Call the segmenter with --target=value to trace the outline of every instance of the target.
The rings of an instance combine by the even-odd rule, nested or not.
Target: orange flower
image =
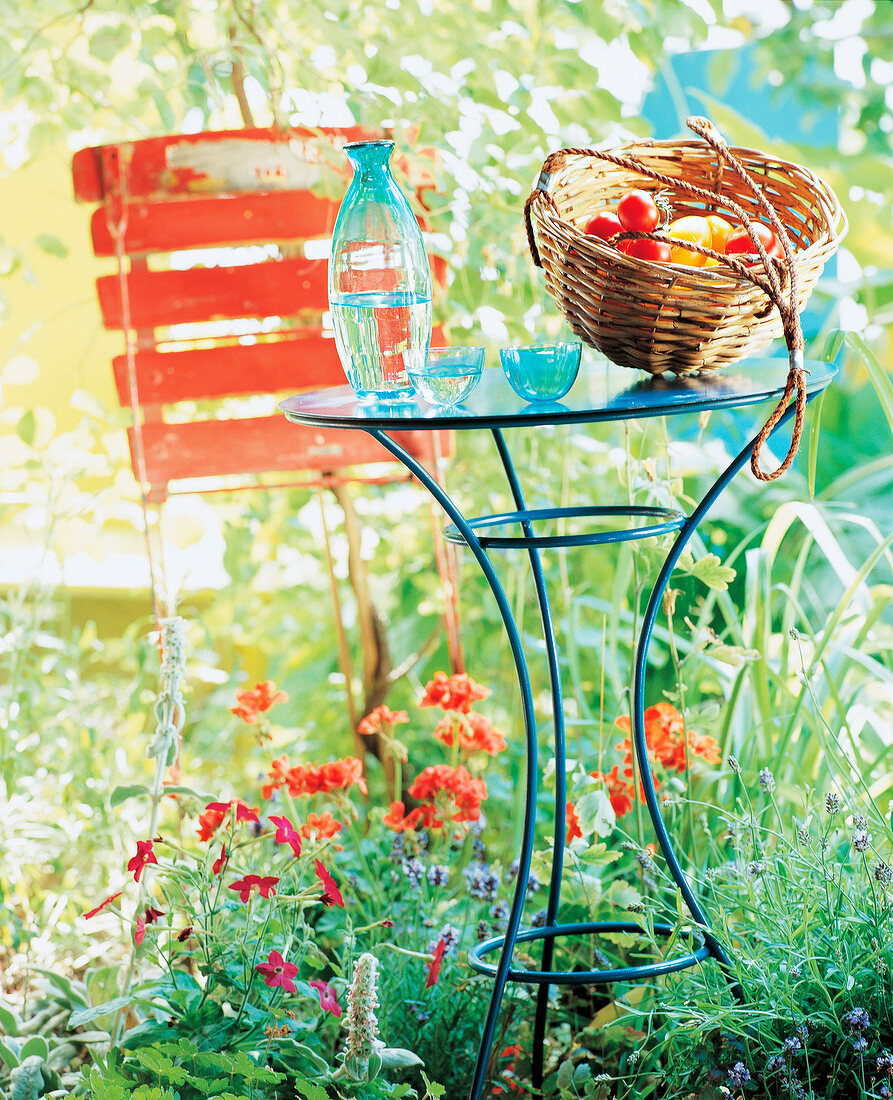
[[[619,766],[615,764],[609,773],[603,773],[596,770],[589,772],[591,776],[604,782],[611,805],[617,818],[622,817],[633,808],[633,799],[634,789],[632,784],[625,781],[619,774]]]
[[[361,720],[357,728],[360,734],[371,735],[380,731],[383,725],[392,729],[395,725],[409,722],[407,711],[392,712],[386,705],[380,705]]]
[[[416,779],[407,793],[422,804],[422,820],[426,828],[442,829],[445,818],[457,822],[478,820],[481,813],[481,804],[488,796],[486,786],[482,779],[472,777],[462,764],[455,768],[441,764],[427,767]]]
[[[317,840],[328,839],[337,835],[343,828],[342,823],[334,819],[331,813],[327,811],[321,814],[312,812],[308,814],[307,821],[300,828],[301,835],[306,839],[312,839],[315,832]]]
[[[364,794],[368,793],[367,785],[362,773],[362,762],[357,758],[351,757],[318,765],[314,764],[289,766],[287,756],[272,762],[268,777],[270,782],[263,785],[262,792],[264,798],[269,800],[274,790],[286,787],[291,797],[324,793],[348,788],[356,784]]]
[[[565,842],[568,846],[574,839],[583,836],[575,807],[572,801],[568,800],[566,804],[565,818],[566,824],[566,835]]]
[[[490,690],[482,687],[474,682],[467,674],[461,673],[448,677],[442,672],[437,672],[433,680],[429,681],[425,688],[425,692],[419,704],[421,706],[439,706],[445,711],[454,709],[466,714],[475,700],[483,699],[491,694]]]
[[[383,824],[396,833],[417,829],[423,814],[421,808],[415,808],[409,814],[405,814],[405,805],[403,801],[395,801],[390,803],[389,812],[383,816]]]
[[[445,716],[438,724],[432,735],[449,747],[453,745],[457,735],[459,747],[466,752],[484,752],[494,757],[507,748],[507,743],[501,734],[495,730],[488,719],[474,711]]]
[[[645,738],[652,764],[659,763],[667,769],[682,772],[686,770],[686,749],[692,755],[699,756],[712,765],[719,763],[720,753],[718,743],[710,736],[701,736],[686,729],[683,717],[675,707],[665,702],[660,702],[646,709],[644,713],[644,726]],[[624,752],[625,774],[631,778],[633,774],[633,757],[631,739],[627,738],[616,747]],[[616,718],[615,725],[629,734],[631,729],[630,716],[624,715]]]
[[[275,703],[287,701],[288,695],[284,692],[276,689],[273,681],[264,681],[256,684],[254,688],[242,690],[236,693],[237,706],[230,708],[232,714],[240,718],[248,724],[257,724],[259,715],[269,710]]]

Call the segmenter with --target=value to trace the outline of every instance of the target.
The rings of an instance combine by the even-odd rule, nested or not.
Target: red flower
[[[265,984],[270,988],[280,987],[289,993],[296,993],[296,988],[292,979],[298,972],[298,966],[285,960],[281,954],[275,950],[270,951],[267,962],[255,965],[255,969],[263,975]]]
[[[426,768],[415,780],[408,792],[414,799],[427,804],[422,806],[422,821],[425,828],[442,829],[447,818],[453,821],[474,821],[480,819],[482,802],[487,798],[487,787],[482,779],[472,777],[463,765],[453,768],[447,765],[434,765]]]
[[[228,861],[228,856],[225,844],[221,845],[221,852],[219,856],[212,865],[212,873],[215,877],[222,871]]]
[[[342,1017],[342,1009],[338,1003],[335,989],[332,986],[321,980],[311,980],[308,984],[313,988],[317,989],[319,994],[321,1007],[337,1018]]]
[[[365,795],[369,792],[362,771],[362,761],[354,757],[333,761],[320,765],[289,765],[287,756],[274,761],[268,773],[269,782],[262,787],[262,794],[265,799],[270,798],[274,790],[285,787],[292,797],[330,792],[334,790],[346,789],[356,784]]]
[[[438,979],[441,967],[446,944],[444,939],[440,938],[434,950],[431,962],[426,964],[428,971],[428,976],[425,984],[425,988],[430,988],[434,986]]]
[[[142,916],[138,916],[136,920],[136,925],[134,933],[134,940],[137,946],[141,945],[145,935],[146,925]]]
[[[345,908],[343,898],[333,878],[320,861],[315,860],[316,873],[323,887],[323,893],[321,899],[323,905],[327,907],[334,906]]]
[[[180,932],[177,937],[178,942],[185,942],[192,934],[193,930],[193,926],[186,926]]]
[[[380,705],[359,722],[357,729],[360,734],[371,735],[378,732],[384,724],[392,730],[395,725],[409,722],[407,711],[392,712],[386,705]]]
[[[137,852],[127,864],[127,868],[133,872],[135,881],[139,882],[141,874],[147,864],[157,864],[157,859],[154,853],[153,846],[153,840],[137,842]]]
[[[459,747],[467,752],[484,752],[494,757],[507,748],[507,743],[501,734],[495,730],[488,719],[472,710],[464,714],[459,713],[446,716],[435,728],[433,736],[449,747],[453,745],[457,733]]]
[[[124,891],[122,890],[108,897],[97,906],[84,914],[84,919],[88,919],[94,916],[122,895]]]
[[[198,819],[200,828],[196,831],[200,840],[204,842],[211,839],[230,812],[232,806],[236,806],[236,822],[259,822],[258,809],[249,807],[242,799],[237,800],[221,801],[208,803],[203,812]]]
[[[262,898],[269,898],[276,893],[275,886],[281,880],[277,877],[271,876],[259,876],[255,874],[250,874],[230,884],[228,888],[239,892],[241,902],[247,904],[250,896],[251,889],[256,886]]]
[[[144,920],[147,925],[158,922],[164,915],[164,912],[154,907],[147,907],[144,912],[143,917]]]
[[[307,839],[311,839],[315,836],[316,840],[330,839],[343,829],[343,824],[335,819],[330,812],[326,811],[321,814],[313,812],[309,813],[306,822],[300,827],[300,835]],[[341,848],[336,845],[337,850]]]
[[[627,782],[619,775],[619,767],[615,764],[609,773],[603,773],[596,770],[590,772],[590,776],[602,780],[605,784],[609,800],[616,817],[621,818],[633,808],[634,800],[634,788],[632,783]]]
[[[197,830],[197,834],[201,842],[207,842],[213,837],[224,820],[225,814],[219,811],[213,810],[206,810],[198,816],[199,827]]]
[[[405,814],[405,804],[401,801],[390,802],[389,812],[383,816],[383,822],[388,828],[397,833],[415,829],[419,827],[419,823],[422,816],[422,809],[418,807],[412,810],[409,814]]]
[[[565,818],[566,824],[566,837],[565,842],[568,846],[574,838],[580,838],[583,836],[575,807],[572,801],[568,800],[566,804]]]
[[[291,848],[295,857],[300,856],[302,846],[301,837],[287,817],[281,816],[272,816],[268,819],[277,827],[274,839],[277,844],[288,844]]]
[[[442,672],[438,672],[432,681],[429,681],[425,688],[425,692],[419,704],[421,706],[440,706],[444,711],[456,710],[466,713],[470,710],[472,702],[485,698],[491,694],[490,690],[480,686],[464,673],[458,674],[448,677]]]
[[[260,715],[270,709],[275,703],[287,701],[288,695],[284,692],[276,689],[273,681],[264,681],[257,684],[251,689],[242,690],[236,693],[237,706],[230,708],[232,714],[240,718],[248,724],[256,724]]]

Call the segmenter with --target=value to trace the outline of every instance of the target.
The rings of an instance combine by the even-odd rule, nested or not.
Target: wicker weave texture
[[[616,363],[658,375],[668,371],[680,375],[716,370],[756,352],[784,331],[777,308],[760,288],[723,265],[701,268],[647,262],[630,257],[583,229],[594,212],[615,204],[631,188],[667,193],[675,217],[715,211],[734,221],[720,206],[693,199],[690,194],[595,157],[569,151],[553,155],[547,162],[551,177],[548,200],[531,204],[531,216],[548,291],[579,337]],[[748,149],[730,148],[773,206],[795,249],[799,306],[802,310],[825,265],[837,248],[847,221],[832,189],[806,168]],[[701,140],[634,143],[615,152],[674,180],[679,180],[736,201],[754,221],[767,221],[753,193],[735,173],[721,166],[715,150]],[[789,287],[789,274],[782,268],[782,286]]]

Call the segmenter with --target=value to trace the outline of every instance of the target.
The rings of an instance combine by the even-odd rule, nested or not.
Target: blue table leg
[[[565,808],[567,799],[565,721],[558,651],[549,596],[538,548],[531,543],[528,551],[544,637],[552,699],[554,746],[555,813],[552,863],[546,913],[546,927],[555,925],[559,906],[565,847]],[[533,1037],[532,1064],[532,1083],[538,1089],[543,1082],[545,1034],[550,985],[543,984],[538,987]],[[522,512],[527,510],[523,495],[502,431],[493,428],[492,432],[516,508]],[[543,940],[542,970],[547,973],[553,966],[554,938],[550,937]],[[521,520],[521,527],[527,537],[533,539],[534,533],[530,520]]]
[[[529,674],[520,634],[504,589],[495,570],[479,540],[451,498],[422,465],[382,431],[370,428],[369,433],[411,471],[432,495],[450,518],[474,555],[493,593],[506,630],[521,691],[522,710],[526,736],[526,784],[524,829],[519,857],[519,870],[505,935],[505,943],[493,980],[493,986],[469,1094],[470,1100],[479,1100],[483,1090],[486,1070],[495,1035],[505,986],[523,911],[533,850],[538,776],[538,759],[535,714]]]

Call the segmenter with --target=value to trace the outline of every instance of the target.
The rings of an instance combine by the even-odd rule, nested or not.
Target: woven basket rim
[[[571,222],[563,218],[551,207],[540,206],[531,210],[532,217],[542,231],[547,228],[548,221],[553,220],[569,235],[575,247],[582,245],[623,268],[635,271],[644,269],[650,273],[672,272],[672,278],[664,278],[659,281],[678,283],[680,279],[694,286],[708,282],[727,285],[731,288],[751,288],[752,284],[730,269],[723,270],[721,266],[693,268],[689,265],[651,261],[628,256],[600,238],[586,233]],[[833,188],[809,168],[797,162],[773,156],[747,146],[729,146],[729,150],[750,167],[755,164],[779,170],[792,169],[808,184],[814,196],[820,200],[826,227],[809,246],[795,250],[794,257],[798,267],[833,254],[848,232],[848,218]],[[686,149],[705,151],[705,143],[697,138],[641,139],[619,146],[606,147],[603,151],[622,155],[645,150],[654,150],[670,152]],[[553,179],[549,189],[553,194],[562,182],[562,175],[572,170],[577,164],[561,163],[552,170]],[[624,176],[641,178],[653,190],[661,189],[645,175],[617,166],[612,166],[619,179]],[[581,151],[567,153],[564,160],[577,162],[594,159],[586,153]]]

